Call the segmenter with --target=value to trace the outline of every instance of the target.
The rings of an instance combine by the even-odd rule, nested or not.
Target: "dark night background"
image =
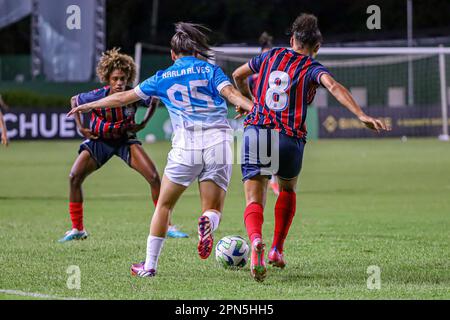
[[[211,35],[211,42],[215,45],[235,43],[257,45],[257,38],[262,31],[267,31],[273,35],[276,43],[283,44],[287,43],[286,31],[296,16],[303,11],[316,14],[319,19],[319,25],[324,36],[324,45],[355,41],[406,39],[406,0],[381,1],[367,0],[307,0],[303,1],[295,0],[226,0],[194,0],[159,0],[157,35],[155,39],[151,39],[152,0],[107,0],[107,47],[121,46],[124,51],[132,52],[136,42],[141,41],[167,45],[173,32],[173,23],[177,21],[188,21],[206,24],[214,31]],[[450,1],[438,0],[414,0],[414,38],[446,36],[450,35]],[[0,54],[30,53],[30,18],[28,17],[0,31]],[[366,26],[367,15],[366,8],[373,4],[380,5],[382,30],[368,30]]]

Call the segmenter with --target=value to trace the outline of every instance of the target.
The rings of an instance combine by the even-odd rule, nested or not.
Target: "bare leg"
[[[146,260],[144,265],[140,264],[131,266],[133,274],[138,274],[144,272],[144,275],[154,274],[157,268],[158,261],[168,228],[170,216],[175,205],[181,194],[185,191],[186,187],[173,183],[164,175],[162,180],[160,196],[150,225],[150,234],[147,240]],[[136,267],[140,269],[133,271]]]
[[[158,237],[165,237],[168,227],[171,214],[174,207],[176,203],[181,195],[186,189],[186,187],[172,182],[165,176],[163,176],[160,195],[154,214],[152,218],[150,229],[150,235]]]
[[[203,181],[199,183],[199,188],[201,200],[202,212],[209,210],[213,210],[215,211],[222,212],[223,209],[226,192],[215,183],[213,181],[207,180],[208,181]]]
[[[278,180],[280,191],[295,192],[297,187],[298,177],[288,180],[285,180],[277,176]]]
[[[90,155],[88,151],[84,150],[77,158],[74,163],[71,170],[70,175],[70,202],[74,202],[79,203],[83,202],[82,184],[86,177],[97,169],[97,165],[94,159]]]
[[[150,185],[151,193],[153,201],[156,205],[160,193],[161,183],[160,177],[156,168],[153,162],[143,149],[141,145],[134,144],[130,146],[131,160],[130,166],[142,175]]]
[[[245,180],[244,186],[246,202],[247,206],[252,203],[258,203],[264,208],[266,203],[268,178],[263,176],[257,176],[246,181]]]
[[[69,212],[72,223],[72,230],[66,233],[66,234],[63,238],[59,239],[59,242],[64,242],[74,240],[84,239],[88,236],[84,229],[83,220],[83,201],[82,184],[86,177],[97,169],[97,165],[94,159],[90,155],[87,150],[81,152],[75,161],[71,169],[69,181],[70,185],[69,206]]]

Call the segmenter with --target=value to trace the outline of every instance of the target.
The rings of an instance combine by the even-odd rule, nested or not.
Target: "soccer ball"
[[[222,266],[226,268],[235,267],[243,267],[247,264],[250,249],[246,241],[242,237],[233,235],[235,236],[226,236],[219,240],[216,246],[215,250],[215,254],[217,262]]]

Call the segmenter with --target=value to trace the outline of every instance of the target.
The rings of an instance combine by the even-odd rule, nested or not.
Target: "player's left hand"
[[[369,116],[365,115],[363,115],[359,117],[359,119],[362,123],[363,122],[366,127],[372,130],[379,132],[383,130],[385,131],[389,131],[392,129],[388,126],[387,126],[385,122],[380,119],[373,118]]]
[[[72,109],[67,113],[67,117],[69,117],[73,115],[78,112],[81,113],[85,113],[90,112],[90,111],[95,108],[92,107],[88,104],[84,104]]]

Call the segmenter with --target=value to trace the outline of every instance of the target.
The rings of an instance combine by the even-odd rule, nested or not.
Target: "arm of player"
[[[232,104],[236,105],[236,111],[240,114],[235,118],[238,118],[244,113],[252,111],[253,105],[252,101],[247,98],[238,91],[235,87],[230,84],[226,86],[221,90],[220,94],[225,98]]]
[[[320,77],[320,80],[322,84],[338,101],[358,118],[368,128],[380,132],[380,130],[385,130],[390,131],[390,129],[383,121],[379,119],[373,118],[365,114],[361,108],[354,99],[349,91],[345,87],[335,80],[332,76],[327,73],[323,73]]]
[[[79,113],[75,113],[74,116],[75,121],[78,129],[83,136],[87,139],[92,139],[94,140],[98,138],[98,136],[94,134],[93,133],[89,128],[85,128],[82,123],[80,114]],[[77,96],[73,96],[71,99],[71,108],[73,109],[77,107],[78,105],[77,100]]]
[[[130,90],[116,93],[99,100],[82,105],[72,109],[67,115],[68,117],[77,113],[87,113],[93,109],[102,108],[114,108],[124,106],[135,102],[141,99],[135,92],[133,88]]]
[[[148,108],[144,118],[141,124],[142,124],[145,126],[153,116],[160,102],[160,99],[156,97],[152,97],[151,100],[150,105]]]
[[[148,107],[145,115],[143,121],[139,124],[137,125],[131,130],[130,131],[135,133],[145,128],[145,127],[149,121],[153,116],[157,107],[158,107],[160,100],[156,97],[152,97],[151,100],[149,107]]]
[[[248,85],[248,80],[247,82],[248,77],[254,73],[250,68],[247,62],[234,71],[232,75],[234,81],[237,87],[242,94],[246,97],[251,100],[252,96]]]
[[[1,144],[5,145],[7,147],[9,143],[8,141],[7,130],[3,115],[0,109],[0,120],[1,138]]]

